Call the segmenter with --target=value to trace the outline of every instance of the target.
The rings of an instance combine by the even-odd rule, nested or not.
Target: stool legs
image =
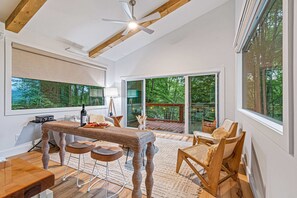
[[[84,154],[80,154],[79,154],[78,158],[74,156],[73,157],[71,153],[68,159],[67,164],[65,168],[64,175],[62,179],[64,181],[66,181],[67,178],[72,175],[75,174],[77,175],[76,182],[77,187],[79,187],[79,188],[83,185],[89,182],[79,183],[80,177],[81,172],[84,172],[85,167],[85,163]],[[69,164],[71,158],[73,158],[78,159],[78,163],[77,170],[71,173],[70,172],[67,176],[67,172]],[[83,156],[83,169],[81,169],[81,155]]]
[[[97,164],[97,160],[96,160],[93,168],[92,173],[90,177],[88,190],[87,191],[89,192],[93,186],[99,182],[99,181],[104,180],[104,184],[107,183],[106,192],[106,197],[110,198],[116,196],[114,195],[118,195],[124,188],[127,182],[126,183],[126,179],[124,175],[123,170],[119,161],[118,159],[117,161],[118,165],[120,169],[120,172],[123,177],[123,182],[121,187],[116,193],[111,196],[108,197],[108,192],[110,180],[109,182],[109,173],[110,171],[119,172],[115,170],[110,170],[109,168],[109,164],[110,163],[106,162],[106,165]],[[99,176],[99,172],[97,170],[97,175],[94,176],[94,171],[96,167],[97,169],[97,165],[98,165],[102,166],[106,168],[106,174],[104,179],[97,177]],[[92,184],[90,183],[96,178],[100,178],[97,180]]]

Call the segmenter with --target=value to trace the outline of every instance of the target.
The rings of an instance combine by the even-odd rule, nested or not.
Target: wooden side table
[[[114,121],[114,126],[117,127],[121,127],[122,128],[121,124],[120,123],[123,118],[123,115],[119,115],[121,116],[111,116],[111,117]]]
[[[38,194],[53,186],[55,181],[54,174],[48,171],[33,165],[24,160],[17,158],[6,161],[0,163],[0,197],[20,197],[18,198],[28,197],[28,198]]]

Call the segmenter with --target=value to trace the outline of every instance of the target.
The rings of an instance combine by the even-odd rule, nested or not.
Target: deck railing
[[[147,120],[153,121],[157,121],[172,122],[184,123],[184,109],[185,105],[183,104],[175,104],[155,103],[146,103],[146,110]]]

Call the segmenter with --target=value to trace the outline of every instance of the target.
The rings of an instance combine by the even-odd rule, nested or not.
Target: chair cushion
[[[234,122],[235,121],[232,121],[228,119],[224,120],[224,121],[221,127],[225,129],[227,131],[229,131],[231,128]]]
[[[101,161],[105,161],[107,162],[116,160],[123,156],[123,149],[119,147],[111,146],[99,146],[95,148],[94,148],[91,153],[91,157],[94,159]]]
[[[66,145],[65,150],[68,152],[78,154],[83,154],[89,152],[94,148],[95,148],[96,144],[92,142],[84,141],[75,141],[77,142],[72,142]]]
[[[204,160],[204,164],[207,166],[209,165],[215,152],[216,152],[218,145],[216,144],[209,146],[207,151],[207,155],[206,153]]]
[[[212,140],[213,138],[211,134],[203,132],[197,131],[195,131],[193,132],[196,137],[202,137],[206,139]]]
[[[228,131],[227,131],[222,127],[220,127],[215,130],[214,131],[211,135],[213,138],[218,139],[227,138],[229,134]]]

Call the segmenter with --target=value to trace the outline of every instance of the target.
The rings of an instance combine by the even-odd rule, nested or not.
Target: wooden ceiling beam
[[[16,33],[20,32],[20,31],[30,20],[44,4],[47,0],[21,0],[21,1],[14,10],[8,18],[5,23],[6,30],[8,30]]]
[[[119,44],[139,32],[138,28],[137,30],[131,31],[126,35],[124,36],[122,35],[123,31],[120,32],[116,34],[90,51],[89,53],[89,57],[95,58],[96,57]],[[189,0],[169,0],[169,1],[153,11],[149,14],[147,16],[154,13],[158,12],[161,14],[161,18],[162,18],[169,14],[173,12],[177,9],[189,2],[191,1]],[[142,26],[147,27],[152,24],[159,20],[159,19],[153,21],[147,22],[141,24]]]

